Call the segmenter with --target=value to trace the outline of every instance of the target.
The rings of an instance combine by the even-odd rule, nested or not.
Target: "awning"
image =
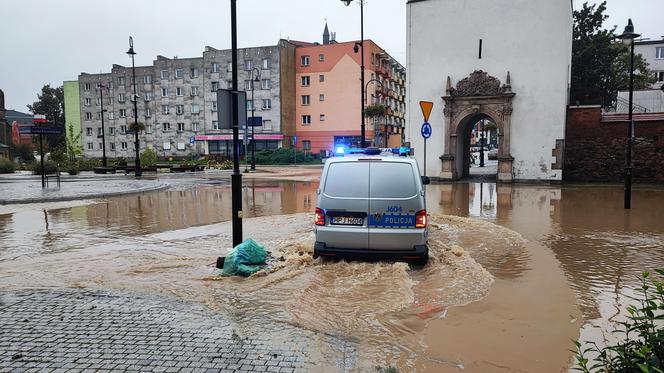
[[[198,135],[194,136],[196,141],[215,141],[228,140],[232,140],[233,138],[232,134],[220,134],[218,135]],[[284,140],[284,135],[282,134],[255,134],[255,140]],[[244,139],[244,134],[240,134],[239,137],[240,141]]]

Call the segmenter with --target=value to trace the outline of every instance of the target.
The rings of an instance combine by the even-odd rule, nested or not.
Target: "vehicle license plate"
[[[359,226],[363,225],[363,218],[357,217],[332,217],[331,223],[335,225],[354,225]]]

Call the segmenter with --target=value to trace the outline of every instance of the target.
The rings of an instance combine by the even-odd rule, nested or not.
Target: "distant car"
[[[488,152],[488,159],[491,160],[497,160],[498,154],[498,149],[493,149]]]
[[[368,148],[365,153],[329,158],[323,168],[315,213],[315,238],[314,257],[358,257],[368,259],[391,259],[426,263],[428,258],[427,237],[427,215],[423,185],[428,183],[428,179],[420,176],[416,161],[412,158],[390,155],[376,154],[377,149]]]

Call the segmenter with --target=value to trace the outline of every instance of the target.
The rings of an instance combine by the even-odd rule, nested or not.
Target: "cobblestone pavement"
[[[4,179],[0,181],[0,189],[2,193],[0,197],[0,204],[27,203],[73,200],[77,199],[98,198],[124,194],[145,192],[159,190],[167,187],[166,183],[156,180],[114,179],[87,179],[83,178],[77,179],[62,180],[60,187],[51,179],[49,188],[42,189],[40,179],[32,179],[26,180],[20,180]]]
[[[298,372],[310,370],[312,357],[305,351],[310,332],[302,332],[298,337],[291,336],[278,341],[271,335],[276,333],[262,333],[240,336],[227,318],[198,305],[163,297],[96,291],[57,290],[10,293],[0,293],[0,372],[30,372],[34,371],[65,372],[98,371],[203,372]]]

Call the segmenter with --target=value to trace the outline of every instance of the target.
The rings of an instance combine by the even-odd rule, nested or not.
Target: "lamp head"
[[[129,55],[134,55],[136,54],[133,48],[133,39],[130,35],[129,40],[129,44],[130,48],[129,49],[126,53]]]
[[[352,1],[353,0],[341,0],[342,2],[343,3],[347,6],[349,6]]]
[[[622,40],[622,42],[626,45],[631,45],[634,39],[638,38],[641,35],[634,32],[634,26],[631,19],[629,19],[627,25],[624,30],[623,34],[617,36],[617,38]]]

